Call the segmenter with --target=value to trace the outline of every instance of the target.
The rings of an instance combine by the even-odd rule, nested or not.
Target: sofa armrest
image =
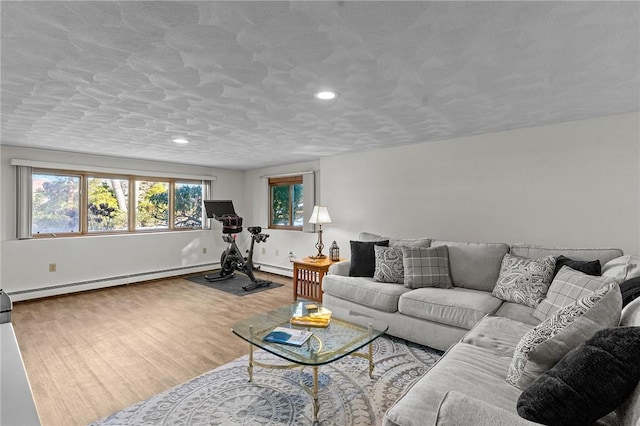
[[[328,270],[328,274],[334,275],[349,276],[350,266],[351,263],[350,260],[346,260],[342,261],[331,264]]]
[[[436,417],[435,426],[531,426],[538,424],[522,418],[515,413],[503,409],[456,391],[448,391],[444,396],[440,404]]]

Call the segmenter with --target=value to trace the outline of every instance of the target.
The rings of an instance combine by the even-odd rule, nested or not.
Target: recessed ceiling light
[[[331,91],[320,91],[315,94],[315,98],[322,100],[331,100],[335,98],[336,98],[337,94],[335,92]]]
[[[179,144],[187,144],[190,142],[187,139],[183,138],[174,138],[173,141],[174,143]]]

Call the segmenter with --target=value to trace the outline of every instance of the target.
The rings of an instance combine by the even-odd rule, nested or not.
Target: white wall
[[[1,268],[0,285],[8,292],[112,278],[114,284],[152,277],[154,272],[218,262],[225,245],[221,239],[220,224],[214,221],[211,231],[15,241],[15,173],[8,160],[15,158],[134,169],[164,171],[185,174],[210,174],[218,177],[213,186],[213,199],[232,199],[246,226],[259,225],[260,176],[316,170],[316,204],[328,205],[333,223],[324,227],[325,253],[332,240],[337,240],[343,257],[349,257],[349,241],[363,231],[402,237],[422,236],[461,241],[514,242],[571,247],[617,247],[629,254],[640,254],[640,114],[634,113],[463,138],[322,158],[318,161],[252,170],[243,172],[1,146],[0,207]],[[266,270],[287,274],[292,270],[287,253],[302,257],[315,253],[316,234],[296,231],[266,230],[270,237],[267,242],[257,245],[254,260]],[[243,231],[238,242],[242,250],[248,248],[249,234]],[[57,263],[58,272],[48,273],[48,263]],[[207,255],[202,254],[202,247],[209,249]],[[59,293],[71,291],[63,287]]]
[[[316,253],[317,234],[290,230],[265,229],[264,232],[270,235],[266,242],[256,245],[254,252],[254,261],[261,264],[264,270],[287,275],[292,275],[292,266],[289,257],[289,252],[293,252],[293,257],[299,258],[308,256]],[[268,176],[309,171],[317,172],[315,178],[316,186],[315,191],[316,205],[321,203],[320,191],[320,161],[314,161],[288,165],[250,170],[245,172],[244,197],[245,205],[250,205],[254,207],[246,213],[237,212],[244,217],[244,222],[247,226],[256,225],[265,226],[264,219],[268,217],[262,213],[266,211],[266,206],[259,204],[268,202],[261,195],[261,185],[267,184],[260,176]],[[328,254],[328,244],[324,239],[327,248],[323,252]],[[325,225],[325,230],[332,225]],[[266,251],[263,255],[262,248]]]
[[[220,254],[226,244],[221,240],[220,224],[213,221],[212,230],[101,236],[15,240],[15,169],[9,163],[13,158],[101,167],[114,167],[141,172],[145,171],[183,174],[217,176],[212,186],[213,197],[220,199],[233,199],[237,209],[249,209],[238,195],[243,193],[243,172],[200,167],[117,158],[66,153],[46,150],[25,149],[9,146],[1,146],[1,183],[0,192],[2,203],[0,210],[1,260],[3,267],[0,274],[1,287],[8,293],[90,282],[85,285],[35,292],[13,296],[14,300],[124,283],[212,268],[212,263],[219,262]],[[49,272],[48,266],[51,262],[57,264],[57,272]],[[207,248],[207,254],[203,254],[203,248]],[[90,283],[97,280],[101,283]]]
[[[321,158],[322,200],[329,207],[333,221],[327,232],[327,239],[337,239],[342,254],[348,254],[349,239],[356,239],[360,230],[401,237],[431,237],[445,240],[522,243],[574,247],[617,247],[629,254],[640,254],[640,114],[633,113],[421,144]]]

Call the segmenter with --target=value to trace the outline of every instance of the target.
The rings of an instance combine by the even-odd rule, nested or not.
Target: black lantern
[[[339,248],[335,240],[333,242],[330,248],[330,257],[331,261],[339,261],[340,259]]]

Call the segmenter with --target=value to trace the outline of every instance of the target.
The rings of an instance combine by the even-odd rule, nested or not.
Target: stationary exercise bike
[[[252,282],[242,287],[246,291],[261,287],[270,285],[272,281],[256,279],[253,270],[259,270],[259,267],[254,267],[252,259],[253,256],[254,244],[266,241],[269,235],[262,233],[262,228],[258,226],[248,227],[247,229],[252,236],[251,239],[250,249],[246,251],[248,256],[242,256],[236,242],[236,235],[242,231],[242,225],[243,219],[236,214],[231,200],[214,200],[210,201],[204,201],[206,213],[208,218],[212,218],[222,223],[223,227],[223,239],[228,245],[221,255],[220,263],[222,267],[218,275],[206,275],[205,279],[210,282],[215,282],[234,278],[236,270],[243,273],[249,277]]]

